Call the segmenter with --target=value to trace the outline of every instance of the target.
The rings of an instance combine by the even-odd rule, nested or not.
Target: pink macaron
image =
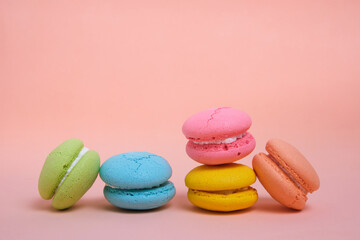
[[[258,178],[263,186],[272,197],[280,203],[287,207],[299,210],[304,209],[307,199],[307,192],[311,193],[318,189],[320,185],[320,180],[315,170],[305,157],[294,147],[285,141],[277,139],[270,139],[266,145],[266,151],[270,154],[260,153],[254,156],[252,164]]]
[[[240,110],[228,107],[222,107],[220,108],[212,108],[196,114],[187,119],[183,125],[182,130],[187,139],[189,140],[186,146],[186,151],[189,157],[200,163],[210,165],[214,165],[230,163],[238,160],[246,156],[252,152],[256,144],[254,137],[246,131],[250,128],[252,122],[248,114]]]

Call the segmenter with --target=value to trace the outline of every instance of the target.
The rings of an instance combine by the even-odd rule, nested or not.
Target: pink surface
[[[254,138],[250,133],[246,133],[242,138],[240,138],[233,142],[228,144],[223,143],[221,144],[197,144],[191,141],[186,144],[186,152],[190,158],[198,162],[203,164],[214,165],[220,164],[231,163],[245,157],[253,151],[256,145],[256,142]]]
[[[0,150],[1,167],[0,184],[1,190],[0,239],[101,239],[119,237],[190,239],[198,238],[215,239],[283,239],[356,239],[359,234],[360,196],[357,185],[360,181],[360,137],[360,96],[358,92],[360,88],[360,1],[273,1],[269,2],[249,1],[81,1],[19,1],[1,0],[0,5]],[[230,106],[247,112],[253,120],[251,131],[257,142],[256,150],[240,162],[250,166],[254,153],[263,152],[267,139],[278,138],[289,141],[307,157],[319,174],[321,186],[309,199],[304,210],[300,212],[289,211],[274,201],[257,181],[254,185],[259,194],[259,202],[248,210],[226,214],[220,214],[200,210],[189,203],[186,198],[185,175],[198,164],[186,156],[185,149],[186,140],[181,131],[182,124],[191,114],[217,106]],[[81,138],[89,148],[98,150],[102,162],[113,155],[130,151],[147,151],[156,153],[168,159],[173,169],[172,180],[177,188],[177,194],[167,207],[147,212],[130,212],[118,210],[107,203],[102,194],[103,183],[99,178],[85,196],[69,211],[58,212],[51,209],[49,201],[42,200],[37,191],[37,182],[45,157],[57,144],[71,137]]]

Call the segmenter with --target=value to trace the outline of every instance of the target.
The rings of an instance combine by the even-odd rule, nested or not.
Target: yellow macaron
[[[195,168],[189,172],[185,178],[185,183],[188,188],[188,199],[195,205],[201,208],[214,211],[221,211],[225,212],[238,210],[247,208],[255,204],[258,198],[256,189],[249,186],[256,181],[256,176],[253,170],[249,167],[241,164],[233,163],[229,164],[212,166],[204,165]]]

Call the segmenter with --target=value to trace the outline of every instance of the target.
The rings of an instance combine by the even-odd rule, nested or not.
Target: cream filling
[[[243,187],[245,188],[241,188],[228,190],[210,191],[204,191],[206,192],[218,194],[227,195],[240,192],[245,191],[250,189],[250,187]]]
[[[297,185],[300,189],[302,191],[306,194],[307,194],[307,190],[290,174],[291,173],[287,171],[274,157],[269,154],[268,155],[268,156],[282,171]]]
[[[207,141],[192,141],[196,144],[204,145],[207,144],[221,144],[226,143],[224,144],[229,144],[236,141],[236,140],[241,138],[245,136],[246,135],[246,131],[245,133],[243,133],[239,135],[233,137],[227,138],[223,140]]]
[[[70,173],[71,171],[80,160],[89,150],[88,148],[84,147],[83,147],[76,158],[75,159],[70,166],[62,179],[57,187],[55,191],[56,192],[57,190],[65,180]]]

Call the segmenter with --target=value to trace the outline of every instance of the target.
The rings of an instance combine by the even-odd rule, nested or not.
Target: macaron
[[[277,201],[283,205],[290,208],[300,210],[304,208],[307,200],[307,193],[316,191],[320,186],[320,181],[318,175],[313,167],[300,151],[290,144],[280,139],[270,139],[266,145],[266,151],[270,154],[260,153],[255,155],[252,164],[257,176],[261,183],[270,195]]]
[[[208,210],[226,212],[239,210],[248,208],[255,204],[258,198],[256,189],[249,186],[257,180],[254,172],[250,167],[240,164],[232,163],[230,164],[226,164],[214,166],[204,165],[199,166],[190,171],[185,178],[185,185],[189,188],[187,196],[190,202],[196,206]]]
[[[100,166],[100,159],[98,153],[85,147],[82,141],[78,139],[69,139],[58,146],[48,155],[42,169],[38,183],[38,189],[42,198],[47,200],[52,199],[52,206],[57,209],[65,209],[70,207],[78,201],[88,190],[92,185],[97,177]]]
[[[182,131],[185,136],[189,140],[186,146],[186,151],[189,157],[198,162],[203,164],[212,165],[231,163],[240,159],[252,152],[256,145],[254,137],[247,131],[250,127],[252,123],[251,119],[248,114],[240,110],[228,107],[223,107],[219,108],[213,108],[197,113],[186,120],[182,127]]]
[[[100,177],[105,182],[104,193],[105,198],[112,204],[120,208],[134,210],[145,210],[157,208],[166,204],[174,197],[176,191],[173,183],[167,180],[172,176],[172,170],[167,160],[160,156],[146,152],[130,152],[113,156],[104,162],[100,169]]]

